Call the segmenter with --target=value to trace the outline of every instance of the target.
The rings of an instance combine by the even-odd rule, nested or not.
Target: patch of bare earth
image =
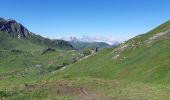
[[[67,82],[66,83],[62,81],[58,82],[60,81],[53,81],[55,82],[50,82],[42,84],[27,85],[24,90],[28,91],[26,92],[32,92],[30,91],[38,89],[42,89],[51,90],[49,91],[56,95],[61,96],[67,95],[76,96],[77,98],[77,100],[102,100],[103,94],[95,91],[95,89],[88,87],[83,86],[79,86],[73,85],[69,86]],[[116,99],[109,99],[112,100],[118,100]]]
[[[91,89],[84,87],[61,87],[63,88],[59,88],[61,89],[57,91],[58,93],[56,94],[63,95],[76,95],[77,96],[77,100],[101,100],[102,95],[98,93],[96,93]]]

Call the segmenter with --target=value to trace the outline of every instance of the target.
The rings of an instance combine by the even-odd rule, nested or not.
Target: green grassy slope
[[[11,19],[9,20],[3,19],[5,18],[0,18],[0,48],[10,49],[14,49],[17,48],[18,44],[21,47],[25,45],[26,46],[22,48],[28,49],[26,48],[39,48],[37,47],[42,46],[54,48],[71,50],[74,49],[69,43],[63,40],[54,40],[37,35],[31,32],[25,27],[21,24],[16,21]],[[27,46],[29,47],[26,47]]]
[[[67,68],[68,69],[62,72],[66,74],[70,77],[81,77],[88,76],[100,78],[118,79],[122,79],[130,81],[136,81],[162,83],[170,83],[170,51],[170,32],[167,32],[166,31],[170,30],[170,23],[168,20],[168,22],[145,34],[140,35],[135,37],[115,48],[106,49],[102,51],[97,54],[90,57],[89,58],[75,64],[74,64]],[[161,31],[166,33],[162,35]]]
[[[34,44],[34,47],[31,42],[29,46],[26,41],[25,46],[21,44],[19,47],[20,42],[17,42],[16,48],[20,48],[19,50],[11,49],[0,49],[0,99],[5,100],[170,100],[170,84],[169,86],[170,79],[169,77],[170,73],[170,32],[166,31],[170,29],[170,22],[168,22],[151,31],[146,34],[139,35],[114,48],[110,48],[104,49],[95,54],[81,60],[75,63],[76,58],[82,56],[82,52],[78,52],[73,50],[53,49],[45,49],[48,47],[39,47]],[[26,50],[27,46],[31,49]],[[13,45],[13,41],[11,44]]]
[[[46,75],[55,73],[57,70],[62,68],[63,67],[73,63],[76,61],[75,58],[80,56],[79,52],[74,51],[70,50],[64,50],[56,49],[55,51],[51,51],[49,50],[44,53],[45,49],[44,51],[38,50],[23,51],[17,50],[0,50],[0,90],[2,87],[17,86],[18,84],[22,84],[35,82],[39,81],[40,78],[46,76]]]
[[[59,49],[70,50],[75,49],[70,44],[62,40],[51,40],[47,38],[42,37],[37,35],[34,35],[34,34],[30,36],[27,38],[19,39],[16,37],[9,36],[7,33],[0,31],[0,49],[10,50],[14,49],[25,50],[29,50],[44,49],[49,47]]]
[[[21,50],[28,50],[32,49],[30,50],[39,49],[43,49],[48,47],[46,46],[34,44],[27,40],[21,39],[10,37],[6,34],[8,33],[2,32],[0,30],[0,49],[3,50],[1,49],[6,50],[18,49]]]
[[[73,50],[74,49],[72,45],[67,42],[63,40],[54,40],[56,39],[52,40],[47,38],[45,38],[39,35],[37,35],[33,33],[25,40],[27,40],[34,44],[45,46],[47,46],[51,48],[63,49],[68,50]]]

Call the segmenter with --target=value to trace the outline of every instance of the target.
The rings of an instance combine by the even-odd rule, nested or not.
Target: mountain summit
[[[3,18],[0,18],[0,46],[1,48],[12,49],[10,48],[15,49],[19,46],[20,47],[24,47],[20,45],[24,45],[23,44],[22,42],[26,43],[28,45],[32,44],[31,45],[31,46],[34,45],[34,47],[42,46],[45,47],[59,48],[64,49],[73,49],[72,45],[67,42],[63,40],[53,40],[46,38],[43,37],[39,35],[37,35],[31,32],[21,24],[16,21],[11,19],[7,20]],[[28,50],[28,48],[24,46],[26,50],[27,48]],[[30,48],[29,45],[28,47]]]
[[[28,36],[30,33],[31,32],[27,29],[21,24],[12,19],[6,20],[2,18],[0,18],[0,31],[2,31],[6,32],[11,36],[17,36],[19,38],[24,38],[28,37]]]

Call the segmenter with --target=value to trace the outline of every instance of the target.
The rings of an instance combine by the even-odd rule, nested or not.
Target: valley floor
[[[35,55],[33,56],[29,56],[30,54],[26,52],[20,53],[14,53],[10,51],[3,51],[1,56],[0,79],[0,100],[170,100],[170,86],[168,82],[164,83],[152,83],[142,82],[138,81],[109,78],[104,78],[97,76],[101,73],[96,74],[94,70],[92,70],[96,76],[90,75],[83,70],[79,70],[83,67],[80,67],[75,70],[71,67],[83,62],[81,61],[77,63],[68,65],[64,70],[59,70],[52,67],[38,67],[41,65],[48,65],[49,61],[54,60],[57,62],[53,65],[55,66],[59,65],[62,62],[67,62],[75,57],[76,52],[54,51],[47,52],[45,56],[40,54]],[[92,59],[93,58],[101,55],[105,55],[105,51],[96,55],[88,57],[91,59],[84,59],[85,65],[88,60],[94,61]],[[34,65],[33,67],[25,66],[21,67],[23,64],[28,65]],[[53,58],[47,56],[57,55]],[[60,58],[61,54],[63,54],[63,59]],[[85,67],[89,69],[86,71],[90,71],[90,67]],[[104,51],[112,50],[108,49]],[[37,62],[35,64],[35,58]],[[16,58],[20,57],[20,59]],[[76,71],[76,73],[72,73]],[[76,77],[74,75],[76,74]],[[73,55],[75,56],[70,56]]]

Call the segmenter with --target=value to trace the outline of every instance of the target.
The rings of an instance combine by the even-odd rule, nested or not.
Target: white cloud
[[[89,42],[103,42],[107,43],[111,45],[118,44],[123,42],[126,40],[119,40],[112,37],[100,36],[87,36],[85,35],[81,37],[73,37],[75,36],[60,38],[67,41],[76,41]]]

